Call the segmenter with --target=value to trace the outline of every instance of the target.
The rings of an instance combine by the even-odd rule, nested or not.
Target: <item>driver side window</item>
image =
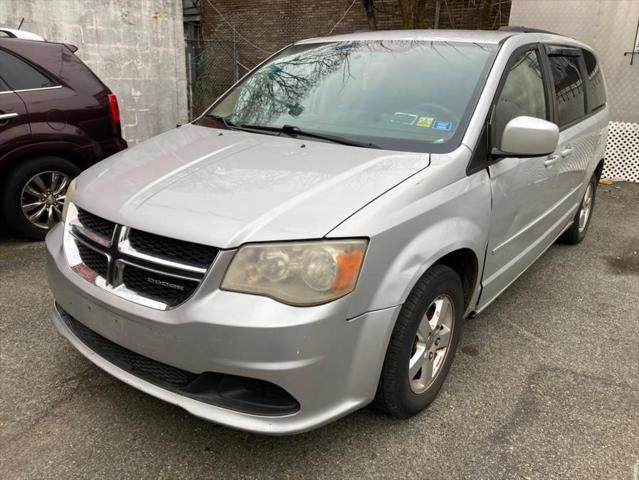
[[[544,85],[539,56],[536,48],[518,54],[510,70],[494,108],[491,126],[492,144],[498,147],[501,145],[501,140],[504,128],[509,121],[518,116],[529,116],[546,119],[546,100],[544,92]]]

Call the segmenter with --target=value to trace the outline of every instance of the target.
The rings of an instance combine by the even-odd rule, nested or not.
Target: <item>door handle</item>
[[[547,167],[551,166],[555,163],[561,158],[560,155],[556,154],[552,154],[551,156],[550,154],[544,162],[544,166],[548,166]]]
[[[17,117],[18,115],[19,114],[14,112],[12,113],[8,113],[0,114],[0,121],[2,121]]]
[[[567,148],[561,151],[561,157],[565,157],[564,158],[571,154],[574,149],[574,147],[567,147]]]

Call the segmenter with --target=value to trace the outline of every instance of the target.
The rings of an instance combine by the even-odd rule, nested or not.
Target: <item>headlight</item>
[[[221,289],[268,296],[285,303],[296,305],[315,305],[325,303],[348,294],[355,288],[367,246],[367,240],[311,241],[245,245],[239,249],[226,272]]]
[[[71,199],[76,190],[77,186],[77,176],[70,183],[65,194],[65,199],[63,207],[62,216],[62,222],[66,224],[67,211],[68,213],[69,205],[71,203]]]

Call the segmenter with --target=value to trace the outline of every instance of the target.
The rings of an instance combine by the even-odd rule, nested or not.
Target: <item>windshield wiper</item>
[[[277,135],[281,132],[280,128],[257,125],[253,126],[254,125],[237,124],[229,120],[225,117],[210,113],[205,115],[207,117],[212,118],[216,120],[221,123],[225,128],[230,129],[243,131],[253,133],[262,134]]]
[[[213,118],[221,123],[228,129],[238,130],[255,133],[260,133],[279,134],[283,133],[294,138],[298,136],[303,136],[327,141],[339,144],[367,148],[381,149],[381,147],[375,144],[366,142],[361,142],[343,137],[327,134],[313,132],[300,129],[299,127],[285,124],[281,127],[275,127],[263,125],[259,125],[237,124],[228,120],[225,117],[210,113],[205,116]]]
[[[212,118],[218,121],[223,124],[225,128],[229,129],[238,127],[237,126],[237,125],[230,121],[225,118],[227,117],[225,117],[211,113],[208,113],[204,116]]]
[[[303,130],[296,126],[290,125],[284,125],[281,127],[275,127],[259,125],[243,125],[236,125],[237,128],[248,131],[254,131],[258,130],[276,133],[283,133],[294,138],[301,136],[323,140],[339,144],[359,147],[380,149],[381,147],[372,143],[363,142],[339,136],[314,132]]]
[[[280,128],[257,125],[253,126],[254,125],[237,124],[229,120],[225,117],[213,113],[209,113],[204,116],[218,120],[225,128],[230,129],[243,131],[253,133],[262,134],[277,135],[281,132]]]

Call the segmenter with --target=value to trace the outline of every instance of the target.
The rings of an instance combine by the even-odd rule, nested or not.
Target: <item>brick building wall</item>
[[[291,43],[304,38],[336,34],[369,30],[363,2],[357,0],[308,0],[201,0],[201,26],[202,38],[196,40],[202,49],[197,61],[201,62],[201,75],[191,80],[192,89],[190,93],[192,115],[197,115],[248,70],[270,54]],[[482,0],[441,0],[439,28],[476,29],[479,23]],[[401,17],[397,0],[375,0],[377,24],[379,30],[401,29]],[[508,24],[511,0],[492,0],[493,5],[489,24],[493,29]],[[435,0],[428,0],[426,12],[426,28],[433,27],[435,12]],[[342,16],[342,21],[333,29]]]

